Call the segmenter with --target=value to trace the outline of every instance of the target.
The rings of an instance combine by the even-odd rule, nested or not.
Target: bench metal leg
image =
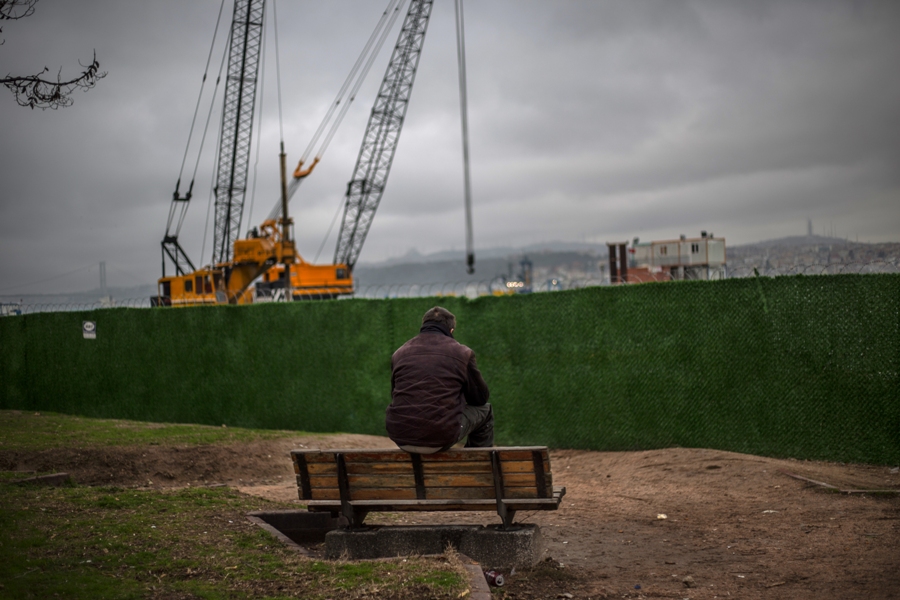
[[[491,461],[497,507],[497,511],[502,521],[502,528],[507,529],[512,525],[516,510],[509,509],[503,501],[505,493],[503,479],[501,464],[499,453],[496,450],[491,452]]]
[[[364,524],[363,525],[364,520],[368,514],[369,510],[354,509],[353,510],[351,506],[353,516],[350,520],[350,528],[354,529],[363,528]]]
[[[515,519],[516,510],[506,508],[506,517],[504,520],[502,528],[504,529],[508,529],[513,525],[514,517]],[[501,514],[501,519],[503,516]]]
[[[348,520],[350,528],[362,528],[364,520],[368,513],[368,510],[355,509],[350,501],[349,482],[345,459],[343,453],[336,453],[335,457],[338,473],[338,481],[341,504],[341,514]]]

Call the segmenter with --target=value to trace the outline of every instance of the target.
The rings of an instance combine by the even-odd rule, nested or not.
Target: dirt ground
[[[773,459],[712,450],[678,448],[638,452],[601,452],[550,450],[554,484],[566,486],[567,493],[558,512],[521,513],[516,520],[540,524],[547,548],[545,561],[535,569],[506,574],[507,584],[493,593],[497,598],[740,598],[749,599],[900,598],[900,471],[890,467]],[[189,448],[149,446],[131,450],[94,449],[0,454],[0,469],[70,472],[79,483],[167,487],[226,484],[248,494],[299,504],[288,450],[297,447],[342,448],[391,447],[387,438],[357,435],[311,437],[220,447]],[[370,515],[368,523],[497,523],[497,516],[489,513],[408,513],[400,515]],[[788,473],[848,490],[885,490],[889,493],[841,493],[792,477]]]

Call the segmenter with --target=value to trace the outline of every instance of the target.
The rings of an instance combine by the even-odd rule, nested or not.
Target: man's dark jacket
[[[400,347],[392,356],[392,402],[387,409],[386,428],[391,439],[398,444],[440,448],[449,447],[459,440],[461,418],[465,404],[483,405],[489,400],[489,390],[476,365],[474,351],[453,339],[449,330],[441,324],[428,321],[422,327],[419,334]]]

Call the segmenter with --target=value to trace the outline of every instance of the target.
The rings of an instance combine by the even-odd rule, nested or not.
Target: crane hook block
[[[299,162],[293,174],[293,179],[300,179],[305,177],[310,174],[318,163],[320,159],[319,157],[315,157],[311,165],[305,170],[302,168],[304,163],[303,160],[299,161]]]

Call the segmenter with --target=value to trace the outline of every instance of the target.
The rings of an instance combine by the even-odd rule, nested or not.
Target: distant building
[[[654,241],[641,243],[636,237],[628,251],[631,255],[627,269],[622,279],[627,282],[663,281],[688,279],[697,280],[723,279],[726,274],[726,246],[724,238],[716,238],[703,230],[699,238],[688,238],[683,235],[677,240]]]
[[[22,315],[21,305],[14,303],[4,303],[0,302],[0,316]]]

